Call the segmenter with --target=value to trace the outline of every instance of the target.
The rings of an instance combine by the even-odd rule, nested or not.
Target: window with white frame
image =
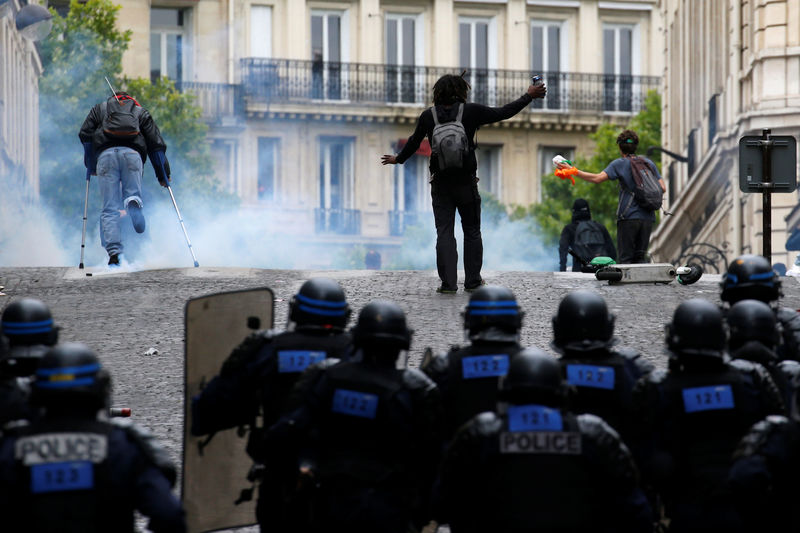
[[[562,100],[562,92],[564,84],[561,73],[566,70],[566,60],[568,56],[566,48],[566,26],[563,21],[547,20],[531,20],[531,68],[533,73],[542,75],[548,90],[547,98],[543,100],[536,100],[532,108],[543,108],[558,109],[564,104]]]
[[[257,197],[259,202],[270,202],[275,200],[277,183],[278,167],[278,161],[280,145],[280,138],[258,137],[258,152]]]
[[[430,189],[427,169],[429,158],[422,155],[414,155],[402,165],[397,165],[394,179],[393,196],[395,211],[416,212],[429,210],[429,196]]]
[[[191,79],[191,8],[167,8],[153,7],[150,11],[150,68],[151,80],[155,81],[160,77],[165,76],[176,81]]]
[[[423,64],[423,48],[422,43],[423,27],[421,14],[403,14],[387,13],[385,17],[385,59],[387,67],[386,76],[387,101],[391,103],[398,102],[424,102],[425,94],[424,78],[416,70],[416,66]]]
[[[604,24],[603,33],[604,111],[632,111],[633,76],[638,74],[638,33],[636,25],[612,24]]]
[[[459,20],[459,52],[460,68],[467,70],[467,79],[472,88],[472,100],[476,102],[491,105],[495,104],[494,89],[497,84],[490,69],[497,69],[497,47],[496,22],[494,17],[488,18],[469,17],[461,16]]]
[[[481,144],[476,151],[476,155],[478,166],[477,171],[478,183],[479,189],[490,193],[498,199],[501,193],[502,177],[501,157],[502,155],[502,146],[494,146]]]
[[[268,58],[272,58],[272,7],[261,5],[251,5],[250,10],[250,57]]]
[[[538,202],[542,202],[542,180],[553,173],[555,169],[553,165],[552,160],[556,155],[560,155],[567,159],[572,161],[574,157],[575,148],[570,146],[539,146],[538,169],[539,183],[537,197]]]
[[[348,62],[348,28],[346,12],[342,11],[312,10],[311,17],[312,98],[320,99],[339,100],[347,98],[345,78],[347,74],[342,64]]]
[[[320,195],[319,206],[325,210],[348,209],[352,208],[354,204],[354,164],[353,160],[354,138],[350,137],[320,137],[319,144],[319,189]]]

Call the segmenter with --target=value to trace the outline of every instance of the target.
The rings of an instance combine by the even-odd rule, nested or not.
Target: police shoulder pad
[[[483,412],[475,416],[470,424],[472,431],[479,435],[487,435],[499,432],[501,430],[503,422],[494,412]]]

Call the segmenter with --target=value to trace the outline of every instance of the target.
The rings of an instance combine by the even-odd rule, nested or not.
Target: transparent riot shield
[[[255,500],[234,504],[243,489],[252,485],[245,479],[252,463],[245,451],[246,436],[239,435],[236,428],[218,432],[210,439],[191,435],[191,400],[220,370],[222,364],[231,352],[255,328],[267,329],[273,326],[274,295],[268,287],[214,294],[189,300],[185,308],[185,393],[182,497],[190,533],[251,525],[255,523]]]

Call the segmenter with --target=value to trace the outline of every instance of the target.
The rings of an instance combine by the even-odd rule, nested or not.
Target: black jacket
[[[529,94],[525,93],[518,99],[501,107],[491,107],[475,103],[466,103],[462,118],[462,123],[465,129],[470,145],[470,155],[465,169],[460,169],[459,172],[467,172],[474,176],[477,169],[477,161],[475,155],[475,144],[474,139],[476,131],[480,126],[497,122],[507,119],[517,114],[529,104],[533,99]],[[434,124],[431,107],[422,112],[418,119],[415,131],[396,158],[398,163],[402,164],[416,152],[425,136],[430,142]],[[440,123],[449,122],[455,120],[458,109],[458,105],[436,105],[437,112]],[[430,160],[431,174],[438,168],[436,154],[432,154]]]
[[[131,139],[125,139],[113,138],[105,134],[102,128],[103,114],[103,107],[102,103],[95,105],[88,114],[81,128],[79,136],[82,143],[92,142],[95,158],[105,149],[117,146],[127,146],[137,151],[141,156],[143,163],[146,162],[147,154],[152,151],[161,150],[166,151],[166,145],[155,122],[147,110],[137,104],[136,109],[140,110],[139,117],[140,133]]]

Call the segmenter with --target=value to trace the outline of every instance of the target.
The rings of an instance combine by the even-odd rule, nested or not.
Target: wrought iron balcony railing
[[[218,122],[228,117],[235,117],[243,115],[243,101],[241,95],[241,86],[237,84],[225,84],[204,82],[178,81],[175,86],[182,92],[193,92],[197,98],[196,102],[203,110],[202,118],[209,122]]]
[[[420,213],[415,211],[400,211],[394,210],[388,212],[389,218],[389,231],[391,236],[401,236],[405,234],[406,227],[416,225],[420,218]]]
[[[326,102],[359,105],[429,105],[431,98],[431,86],[441,75],[459,70],[440,67],[415,67],[373,64],[254,58],[241,59],[242,90],[246,105],[278,103],[309,103]],[[565,72],[544,72],[543,76],[548,86],[548,94],[544,100],[537,100],[528,108],[532,111],[569,112],[611,112],[634,113],[642,109],[647,91],[660,87],[660,78],[655,76],[612,75]],[[502,105],[515,99],[525,90],[530,82],[530,71],[484,69],[468,72],[467,78],[472,87],[471,100],[489,105]]]
[[[361,210],[333,208],[328,209],[322,208],[315,208],[315,233],[322,234],[359,235],[361,232]]]

